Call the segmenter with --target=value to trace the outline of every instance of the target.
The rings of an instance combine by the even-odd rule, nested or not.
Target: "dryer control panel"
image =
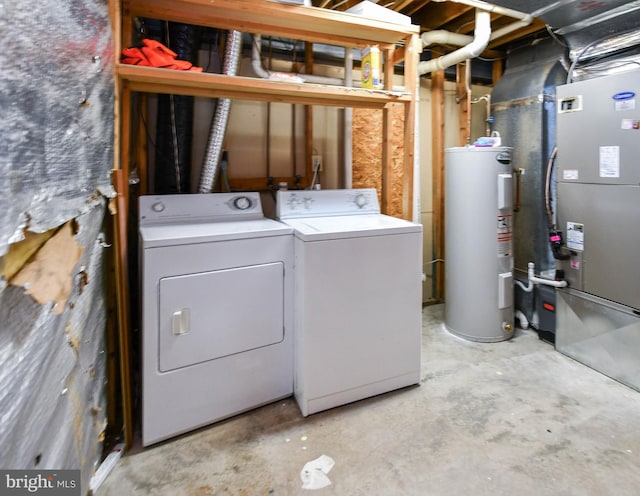
[[[187,194],[173,195],[149,195],[139,197],[139,215],[141,225],[146,225],[162,223],[177,223],[185,221],[195,222],[204,221],[242,220],[259,219],[263,217],[263,212],[259,192],[239,192],[237,193]]]
[[[303,217],[315,217],[380,213],[379,201],[376,189],[372,188],[360,189],[316,190],[289,190],[277,192],[277,215],[279,219],[287,219]]]

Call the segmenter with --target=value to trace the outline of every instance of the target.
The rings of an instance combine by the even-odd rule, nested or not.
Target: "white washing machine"
[[[144,196],[139,199],[141,265],[142,320],[142,441],[145,446],[290,395],[293,389],[292,353],[293,243],[292,229],[276,221],[264,218],[259,193]]]
[[[304,416],[420,382],[421,327],[422,225],[381,214],[375,188],[354,190],[278,191],[277,214],[279,219],[294,228],[295,275],[294,322],[295,328],[294,351],[294,394]]]

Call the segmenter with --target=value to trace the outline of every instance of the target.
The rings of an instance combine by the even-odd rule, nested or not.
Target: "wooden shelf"
[[[382,162],[383,178],[391,173],[391,143],[388,135],[392,125],[389,109],[390,104],[404,104],[403,206],[401,215],[411,219],[413,202],[414,130],[418,74],[417,65],[420,49],[419,26],[392,23],[327,9],[295,5],[266,0],[110,0],[116,3],[116,49],[131,45],[135,18],[140,17],[256,34],[278,36],[296,40],[355,48],[378,44],[382,53],[384,90],[375,90],[307,83],[273,81],[260,78],[174,70],[116,64],[116,98],[119,103],[116,109],[120,126],[116,138],[120,144],[120,155],[116,160],[116,168],[129,172],[131,149],[131,92],[155,93],[302,104],[310,107],[315,105],[383,110]],[[394,67],[403,61],[404,92],[393,91]],[[390,195],[386,181],[382,182],[381,190],[383,211],[388,207]],[[307,172],[310,171],[311,139],[307,144]]]
[[[241,0],[126,0],[122,2],[123,17],[143,17],[224,29],[230,29],[257,34],[280,36],[293,39],[344,46],[361,47],[372,44],[378,44],[381,48],[391,48],[396,45],[403,44],[414,35],[419,35],[419,26],[399,24],[365,18],[361,16],[319,8],[282,4],[271,1]]]
[[[260,101],[270,101],[328,106],[370,108],[383,108],[390,103],[410,103],[413,97],[411,93],[343,87],[304,83],[279,82],[255,78],[165,69],[118,64],[116,68],[118,77],[127,84],[132,91],[199,96],[214,98],[246,99]]]

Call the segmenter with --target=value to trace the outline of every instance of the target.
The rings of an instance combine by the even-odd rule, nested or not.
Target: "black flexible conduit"
[[[191,151],[193,127],[194,97],[190,96],[160,94],[158,98],[158,105],[156,139],[155,194],[188,193],[190,189]],[[165,22],[163,28],[163,38],[162,42],[177,54],[177,59],[190,61],[196,66],[202,33],[202,27],[172,22]]]

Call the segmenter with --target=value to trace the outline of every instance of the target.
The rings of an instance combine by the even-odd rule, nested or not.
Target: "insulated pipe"
[[[201,172],[199,188],[198,193],[211,193],[215,185],[221,156],[223,142],[226,130],[230,108],[231,100],[227,98],[220,98],[217,103],[212,123]],[[225,56],[223,70],[223,74],[232,76],[236,74],[242,46],[241,39],[241,32],[237,31],[229,31],[225,52]]]
[[[443,70],[451,66],[470,58],[474,58],[481,54],[488,44],[491,35],[490,16],[488,12],[476,9],[476,22],[473,41],[467,45],[455,51],[438,58],[418,63],[418,74],[424,74],[439,70]]]

